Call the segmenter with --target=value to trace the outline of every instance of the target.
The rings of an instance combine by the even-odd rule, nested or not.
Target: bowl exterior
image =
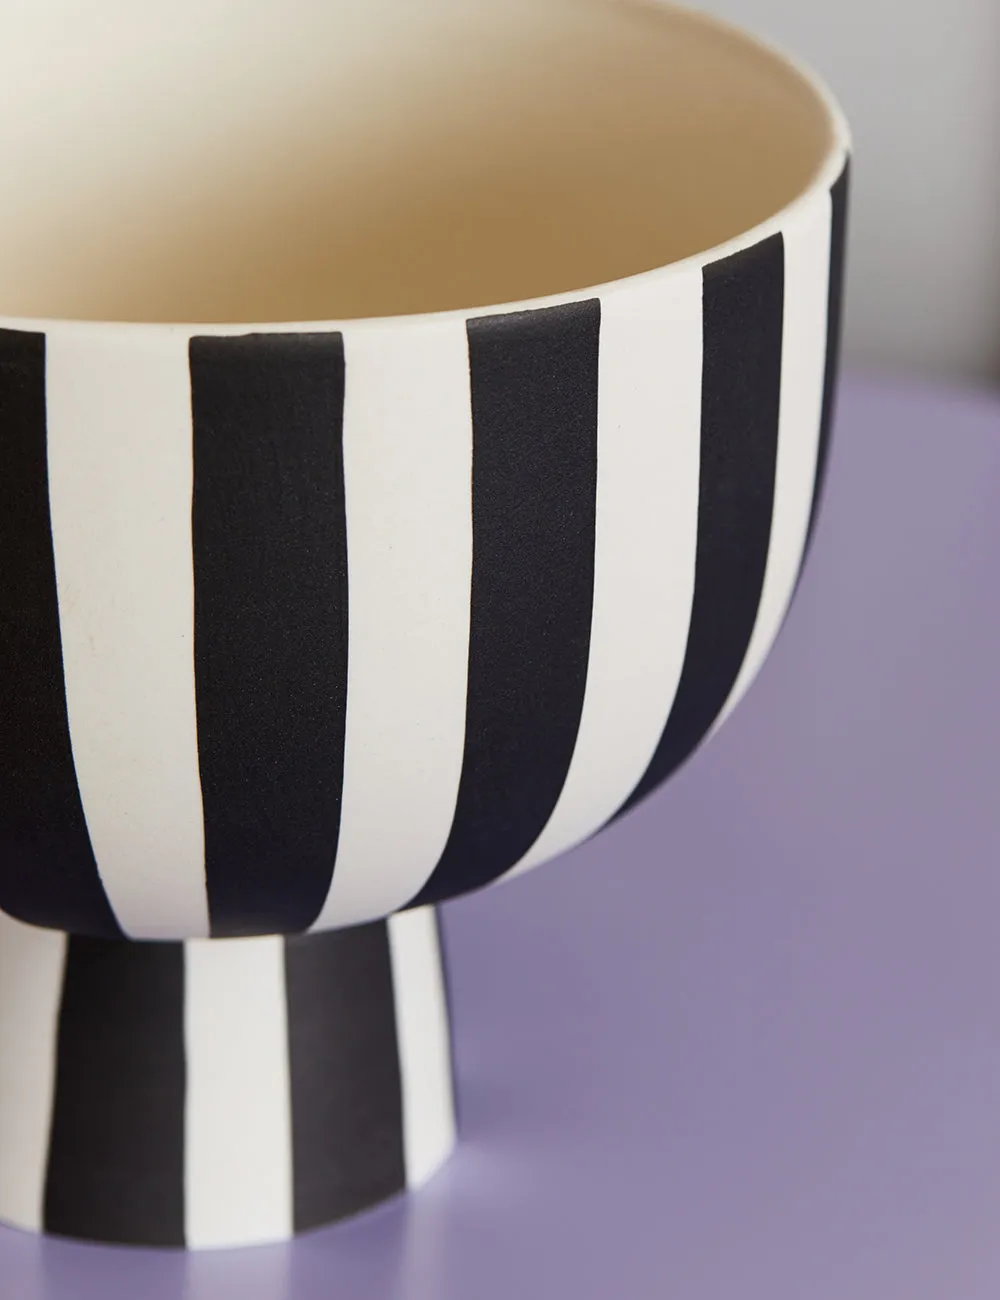
[[[97,937],[172,939],[299,932],[351,925],[460,894],[527,869],[591,835],[664,781],[724,719],[753,679],[783,621],[810,541],[827,454],[837,363],[847,184],[847,166],[831,188],[816,188],[757,242],[533,308],[297,327],[116,326],[66,322],[0,330],[0,910],[34,924]]]

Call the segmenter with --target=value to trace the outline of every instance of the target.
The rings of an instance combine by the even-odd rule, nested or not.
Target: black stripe
[[[597,454],[597,415],[600,302],[595,299],[554,308],[475,319],[468,322],[473,422],[473,566],[465,748],[454,822],[442,857],[413,905],[429,903],[487,884],[512,866],[531,846],[547,822],[561,793],[577,736],[585,690],[593,597]]]
[[[405,1185],[401,1087],[387,924],[383,921],[345,929],[287,939],[285,955],[292,1110],[294,1226],[297,1232],[353,1214],[401,1190]]]
[[[783,239],[778,235],[704,268],[702,412],[698,526],[694,594],[685,658],[675,700],[656,751],[642,779],[619,813],[625,812],[667,778],[684,762],[706,735],[727,700],[742,665],[756,619],[768,556],[775,480],[780,399],[784,266]]]
[[[96,935],[115,936],[121,933],[100,881],[82,807],[73,760],[67,712],[48,492],[45,384],[45,335],[0,329],[0,908],[26,922]]]
[[[193,534],[195,583],[195,655],[199,753],[204,807],[206,868],[212,934],[222,936],[302,931],[317,917],[329,888],[339,831],[347,682],[347,567],[342,438],[345,357],[340,333],[194,337],[190,344],[194,446]]]
[[[825,486],[831,433],[834,420],[842,334],[842,311],[846,248],[847,218],[850,178],[850,163],[848,159],[840,176],[831,189],[831,231],[830,240],[826,354],[821,421],[814,492],[806,541],[802,561],[803,565],[810,548]]]
[[[177,943],[136,943],[85,938],[69,939],[58,1029],[56,1078],[44,1205],[44,1226],[47,1231],[99,1241],[166,1246],[184,1245],[184,1117],[185,1095],[183,944]]]

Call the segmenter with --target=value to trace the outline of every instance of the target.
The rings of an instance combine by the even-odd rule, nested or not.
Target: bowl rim
[[[845,114],[825,79],[814,68],[781,45],[717,16],[670,0],[627,0],[635,6],[674,12],[743,45],[747,51],[767,56],[792,72],[815,98],[827,118],[828,141],[822,158],[807,184],[776,212],[731,238],[697,252],[650,269],[549,294],[435,311],[341,318],[314,318],[274,321],[133,321],[110,318],[10,315],[0,312],[0,329],[43,333],[94,332],[110,335],[132,332],[162,336],[234,336],[265,333],[332,333],[346,330],[413,329],[451,322],[532,311],[650,288],[664,281],[690,273],[761,242],[787,228],[832,188],[846,167],[852,152],[851,130]]]

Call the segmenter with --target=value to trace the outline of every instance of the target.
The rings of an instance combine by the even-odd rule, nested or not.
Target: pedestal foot
[[[436,914],[429,907],[350,929],[306,936],[137,943],[69,937],[0,918],[0,1218],[18,1226],[98,1241],[195,1248],[271,1242],[354,1213],[425,1180],[449,1153],[455,1138],[448,1022]]]

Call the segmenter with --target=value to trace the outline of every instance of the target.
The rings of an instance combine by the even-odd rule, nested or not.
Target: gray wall
[[[746,27],[804,58],[825,77],[847,112],[855,137],[854,192],[848,289],[847,348],[851,360],[963,376],[1000,378],[1000,0],[692,0],[697,6]]]

